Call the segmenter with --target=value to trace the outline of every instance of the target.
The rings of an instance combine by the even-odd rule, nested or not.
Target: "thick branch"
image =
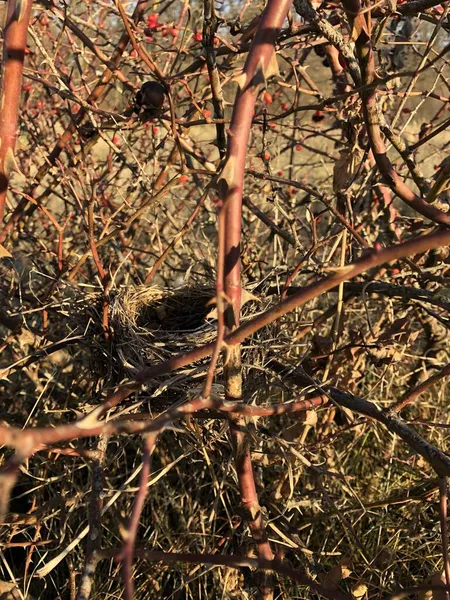
[[[8,0],[6,23],[4,31],[2,69],[0,96],[1,100],[0,121],[0,223],[3,219],[7,190],[11,173],[18,169],[14,154],[15,145],[18,127],[18,120],[22,75],[27,37],[28,26],[31,12],[32,0]]]

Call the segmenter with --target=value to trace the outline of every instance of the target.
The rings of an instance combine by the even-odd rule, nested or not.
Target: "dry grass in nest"
[[[100,293],[84,293],[78,289],[75,293],[71,288],[69,306],[66,312],[72,330],[84,333],[84,342],[90,349],[90,370],[97,380],[110,385],[133,377],[146,366],[158,363],[213,341],[217,334],[217,325],[214,287],[206,285],[193,286],[174,289],[143,285],[118,288],[111,293],[109,300],[109,325],[112,332],[112,342],[106,342],[102,326],[104,296]],[[270,364],[274,358],[279,363],[291,364],[292,355],[300,353],[301,347],[291,343],[299,324],[292,315],[257,332],[245,340],[242,349],[243,374],[246,384],[246,398],[258,403],[281,401],[280,388],[287,388]],[[171,389],[169,400],[183,399],[193,387],[198,387],[209,363],[209,357],[178,370],[172,377],[164,377],[164,382],[156,380],[148,383],[153,397]],[[269,287],[269,294],[266,289],[258,290],[258,297],[245,289],[242,295],[242,322],[255,317],[277,301],[277,296]],[[222,370],[220,362],[216,370],[215,383],[222,385]]]
[[[217,325],[215,303],[215,289],[206,286],[186,287],[175,290],[156,287],[139,286],[126,288],[117,292],[110,304],[110,323],[114,337],[114,359],[124,375],[130,376],[149,364],[161,361],[214,340],[217,334]],[[243,319],[251,318],[265,308],[268,303],[246,292],[243,295]],[[260,364],[264,362],[265,349],[259,333],[246,347],[244,359]],[[274,335],[271,328],[267,328],[266,335]],[[210,361],[206,359],[202,362],[206,364]]]
[[[123,367],[128,373],[137,371],[147,364],[163,360],[177,353],[189,350],[200,344],[213,340],[216,334],[216,322],[214,318],[208,318],[214,307],[210,304],[215,294],[211,288],[185,288],[174,290],[144,286],[125,288],[117,293],[110,305],[110,324],[114,333],[114,339],[117,356]]]
[[[118,291],[110,302],[110,325],[113,332],[112,359],[118,378],[132,377],[146,365],[154,364],[216,340],[217,328],[215,301],[215,290],[209,286],[185,287],[177,290],[144,286],[128,287]],[[281,383],[268,365],[274,357],[273,342],[283,336],[283,327],[278,323],[262,329],[246,340],[242,347],[242,358],[247,395],[257,402],[275,401],[279,396],[278,392],[271,394],[267,386],[273,383],[277,389]],[[184,397],[189,388],[198,386],[197,377],[203,377],[209,362],[209,357],[178,371],[172,378],[165,378],[163,387],[174,391],[178,388]],[[243,295],[242,321],[252,318],[266,309],[274,300],[273,296],[266,298],[263,293],[259,298],[244,290]],[[216,370],[215,382],[222,385],[222,372],[220,364]]]

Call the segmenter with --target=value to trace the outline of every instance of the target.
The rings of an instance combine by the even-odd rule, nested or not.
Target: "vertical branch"
[[[11,493],[15,485],[20,472],[19,468],[23,461],[23,457],[16,452],[0,469],[0,519],[2,522],[8,510]]]
[[[257,30],[242,73],[238,79],[239,90],[236,97],[228,136],[227,157],[218,184],[219,192],[224,203],[226,235],[224,289],[229,305],[227,311],[227,327],[230,331],[239,324],[241,296],[240,267],[240,250],[243,182],[248,143],[254,108],[260,86],[265,86],[268,79],[277,72],[276,59],[274,52],[274,45],[291,4],[291,0],[273,1],[268,2],[259,22]],[[227,390],[232,399],[241,398],[240,349],[238,345],[229,353],[226,368]]]
[[[254,478],[249,441],[243,426],[244,421],[235,414],[230,421],[231,429],[231,435],[235,457],[235,463],[241,495],[242,502],[252,535],[258,549],[258,555],[263,558],[271,561],[274,557],[269,542],[267,538]]]
[[[231,328],[239,324],[240,300],[241,293],[240,282],[240,265],[239,256],[241,228],[242,198],[245,164],[253,112],[260,85],[265,85],[270,76],[276,74],[274,45],[291,4],[291,0],[281,0],[277,2],[270,0],[260,20],[257,31],[242,73],[238,78],[239,90],[236,97],[228,136],[227,157],[218,183],[219,193],[224,203],[225,213],[226,244],[225,253],[225,291],[232,308],[233,317],[228,321]]]
[[[91,594],[93,579],[98,560],[98,553],[101,549],[102,535],[102,513],[104,506],[103,495],[104,473],[103,471],[106,455],[108,440],[107,436],[101,436],[97,442],[97,448],[92,454],[91,470],[92,483],[89,504],[89,529],[86,552],[86,557],[76,598],[79,600],[88,600]]]
[[[450,587],[450,562],[448,544],[448,529],[447,525],[448,501],[447,477],[443,477],[439,479],[440,503],[440,518],[441,528],[442,548],[446,585]],[[446,592],[444,597],[449,598],[448,592]]]
[[[94,575],[95,575],[95,571],[100,558],[99,554],[95,552],[90,555],[89,560],[86,560],[81,576],[80,584],[78,590],[76,597],[76,600],[89,600],[91,594]]]
[[[225,317],[226,330],[231,331],[239,325],[241,294],[240,267],[240,250],[242,211],[242,200],[246,155],[254,108],[260,86],[265,87],[269,78],[277,73],[276,58],[274,51],[274,45],[291,4],[290,0],[269,0],[259,22],[257,30],[242,73],[238,79],[239,89],[236,96],[228,138],[227,154],[224,166],[218,181],[219,194],[223,203],[225,240],[224,271],[224,291],[228,304]],[[257,546],[259,556],[269,560],[273,560],[273,554],[266,536],[254,478],[250,449],[242,420],[233,414],[230,419],[230,431],[234,450],[236,470],[242,499],[253,538]],[[238,400],[242,397],[242,377],[240,351],[240,345],[236,344],[233,348],[229,348],[225,368],[225,386],[227,399]],[[261,584],[261,591],[264,598],[274,597],[270,580]]]
[[[2,69],[0,95],[0,221],[3,221],[7,190],[11,172],[18,169],[14,155],[14,151],[17,134],[20,96],[23,66],[32,1],[28,0],[8,0],[6,23],[4,31]]]
[[[139,490],[136,496],[126,538],[121,555],[123,562],[123,574],[125,589],[125,594],[124,596],[126,600],[133,600],[134,592],[134,586],[132,574],[132,570],[135,542],[141,514],[145,503],[145,499],[148,491],[147,484],[148,478],[150,474],[150,463],[151,455],[158,434],[151,434],[145,437],[143,460],[143,464],[139,484]]]
[[[144,437],[144,448],[142,466],[139,483],[139,489],[136,495],[129,523],[125,541],[122,550],[117,559],[122,561],[122,570],[125,588],[125,592],[124,596],[125,600],[133,600],[134,592],[134,586],[132,574],[135,545],[140,519],[148,491],[147,483],[151,470],[151,457],[155,447],[159,435],[168,424],[175,419],[186,414],[191,414],[203,408],[210,408],[215,405],[211,400],[200,397],[179,407],[173,407],[154,420],[151,427]]]
[[[212,94],[212,98],[214,109],[214,118],[218,120],[224,120],[224,106],[223,97],[219,74],[216,61],[216,57],[214,47],[214,36],[217,29],[218,23],[215,11],[214,0],[204,0],[204,12],[203,41],[206,54],[206,61]],[[219,150],[220,159],[224,158],[226,151],[226,145],[225,124],[222,122],[216,122],[217,145]]]
[[[223,271],[224,265],[225,236],[224,217],[224,212],[223,205],[220,205],[218,216],[218,254],[217,265],[216,288],[217,322],[217,337],[214,350],[211,359],[206,378],[203,390],[203,398],[209,398],[213,382],[215,368],[222,349],[223,340],[225,333],[224,306],[224,298],[223,281],[224,275]]]

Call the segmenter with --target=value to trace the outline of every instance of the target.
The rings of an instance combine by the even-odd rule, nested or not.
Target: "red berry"
[[[181,175],[179,179],[179,183],[183,183],[188,181],[189,179],[190,178],[186,175],[184,174],[182,175]]]
[[[202,41],[203,37],[202,33],[198,31],[196,33],[195,31],[194,37],[195,41],[200,42]]]
[[[131,57],[136,58],[137,58],[138,54],[136,50],[134,49],[133,49],[130,54]]]
[[[287,111],[289,109],[289,105],[287,103],[283,103],[282,102],[281,107],[283,111]]]
[[[152,128],[152,132],[155,136],[156,135],[159,133],[159,128],[157,126],[153,126]]]
[[[392,275],[398,275],[400,272],[401,271],[397,268],[392,268],[391,273],[392,271]]]
[[[115,135],[114,136],[112,139],[112,141],[116,146],[120,141],[120,140],[119,136]]]
[[[302,145],[298,144],[297,146],[296,144],[296,151],[301,152],[303,149]]]
[[[178,34],[178,32],[175,28],[171,28],[169,31],[174,38],[176,38]]]
[[[277,175],[281,177],[283,174],[283,170],[278,170],[277,173]]]
[[[24,83],[22,87],[23,89],[23,91],[27,92],[31,91],[32,87],[30,83]]]
[[[265,91],[263,95],[264,102],[267,104],[271,104],[273,101],[272,95],[269,92]]]
[[[158,25],[158,14],[154,13],[147,17],[147,26],[151,29],[156,28]]]
[[[211,110],[208,109],[204,109],[203,112],[205,118],[210,118],[212,114]]]
[[[269,161],[271,157],[271,155],[266,151],[263,156],[263,157],[265,161]]]
[[[168,33],[167,29],[162,29],[161,34],[164,38],[165,37],[169,34]]]
[[[405,107],[405,108],[402,109],[402,113],[406,114],[410,114],[412,112],[410,108]]]

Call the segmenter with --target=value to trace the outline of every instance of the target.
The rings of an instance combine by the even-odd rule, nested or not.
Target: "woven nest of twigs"
[[[108,343],[101,329],[103,297],[99,294],[90,297],[87,317],[90,322],[91,341],[92,367],[97,375],[108,372],[109,380],[115,383],[131,378],[146,366],[154,365],[208,343],[216,339],[217,329],[215,290],[210,286],[186,287],[177,289],[143,286],[128,286],[114,291],[109,298],[109,325],[113,336]],[[280,376],[272,371],[271,365],[274,357],[279,361],[283,360],[280,348],[284,341],[292,336],[292,323],[277,322],[250,336],[241,346],[246,392],[246,397],[251,396],[256,402],[261,392],[265,399],[278,397],[280,388],[285,386]],[[147,386],[152,392],[152,396],[168,392],[172,401],[179,392],[183,398],[188,391],[201,386],[211,357],[207,357],[176,371],[172,375],[150,381]],[[263,293],[256,296],[244,290],[241,322],[251,319],[267,309],[274,300],[273,296],[268,298]],[[222,382],[222,364],[220,360],[216,370],[215,383],[220,386]]]
[[[126,371],[138,371],[146,365],[162,361],[174,355],[211,341],[216,336],[216,324],[213,305],[214,291],[210,288],[186,288],[174,290],[155,287],[139,286],[125,288],[116,294],[110,305],[110,324],[114,334],[114,342],[116,357]]]
[[[215,299],[215,290],[211,287],[186,287],[174,290],[155,287],[139,286],[125,288],[117,292],[110,304],[110,325],[113,331],[114,341],[114,361],[121,367],[123,374],[129,376],[150,364],[154,364],[212,341],[216,338],[217,330]],[[246,344],[243,359],[248,362],[265,362],[261,353],[265,352],[263,340],[256,337]],[[267,302],[246,293],[241,317],[245,320],[254,316],[267,307]]]

